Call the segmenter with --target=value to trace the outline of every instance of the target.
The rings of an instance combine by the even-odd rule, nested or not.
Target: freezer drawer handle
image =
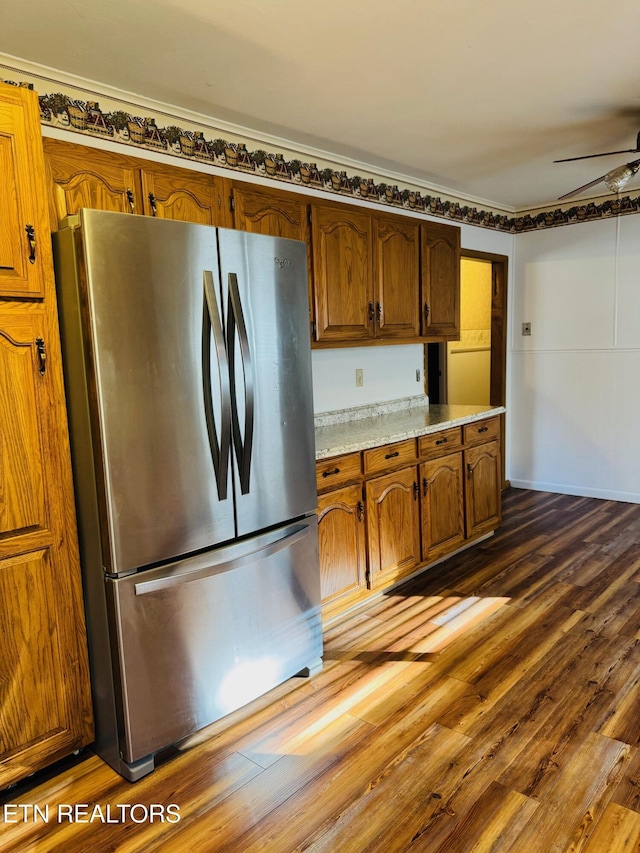
[[[175,574],[134,584],[134,595],[141,595],[208,578],[234,570],[240,567],[248,565],[277,553],[291,546],[308,535],[310,529],[307,524],[269,545],[256,548],[240,557],[202,568],[181,571]]]
[[[227,340],[231,389],[232,430],[234,447],[238,464],[241,494],[249,494],[252,454],[254,417],[254,382],[252,361],[247,331],[241,303],[236,273],[228,273],[229,297],[231,309],[228,313],[227,324]],[[237,328],[242,364],[242,371],[244,386],[245,408],[244,441],[241,436],[236,395],[235,366],[235,334]]]
[[[226,500],[228,493],[228,464],[231,438],[231,400],[228,361],[219,309],[216,297],[212,270],[203,270],[204,298],[203,302],[202,357],[203,399],[205,416],[219,499]],[[221,399],[220,432],[219,441],[213,411],[211,375],[211,344],[212,336],[217,360]]]

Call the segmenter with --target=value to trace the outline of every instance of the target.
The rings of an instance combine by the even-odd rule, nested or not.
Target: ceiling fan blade
[[[558,197],[558,200],[563,200],[574,196],[589,188],[594,186],[602,182],[606,178],[608,173],[590,182],[575,189],[570,192]]]
[[[635,153],[640,152],[640,148],[636,147],[638,148],[633,149],[629,149],[621,151],[607,152],[602,153],[562,159],[553,161],[555,163],[567,162],[613,155],[615,154],[628,153]]]

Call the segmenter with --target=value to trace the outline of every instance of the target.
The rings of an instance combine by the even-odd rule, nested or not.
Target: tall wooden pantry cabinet
[[[82,594],[56,304],[38,99],[36,93],[25,88],[0,83],[0,716],[0,788],[25,777],[93,740],[93,729]]]

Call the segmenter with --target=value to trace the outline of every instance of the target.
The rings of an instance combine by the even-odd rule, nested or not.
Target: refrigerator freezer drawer
[[[114,611],[119,651],[121,723],[120,750],[126,762],[134,762],[173,743],[233,711],[305,668],[317,664],[322,652],[320,593],[317,566],[317,520],[314,515],[281,529],[157,569],[108,581],[108,599]]]

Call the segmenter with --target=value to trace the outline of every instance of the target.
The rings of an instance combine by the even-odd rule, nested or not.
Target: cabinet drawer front
[[[416,460],[416,439],[409,439],[397,443],[384,445],[383,446],[363,451],[364,472],[366,475],[398,467],[412,462]]]
[[[341,456],[333,457],[316,462],[316,468],[317,486],[318,492],[325,491],[347,482],[361,477],[361,461],[359,451]]]
[[[426,435],[419,438],[419,454],[421,457],[441,455],[460,448],[462,444],[462,432],[460,427],[455,427]]]
[[[466,446],[478,444],[497,439],[500,434],[500,418],[497,416],[483,420],[471,423],[464,426],[464,443]]]

